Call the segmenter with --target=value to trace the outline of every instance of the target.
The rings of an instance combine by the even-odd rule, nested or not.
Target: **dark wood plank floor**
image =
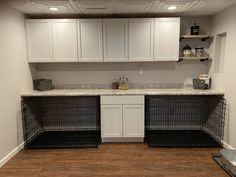
[[[3,167],[0,170],[0,177],[106,177],[110,176],[115,177],[177,177],[226,177],[228,176],[211,158],[213,154],[219,152],[219,148],[150,148],[145,144],[102,144],[96,149],[57,149],[35,150],[23,150],[20,152]]]

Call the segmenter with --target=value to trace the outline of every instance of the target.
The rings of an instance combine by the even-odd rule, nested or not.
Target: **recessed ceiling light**
[[[175,10],[177,7],[173,5],[171,6],[170,7],[169,5],[168,10]]]
[[[49,10],[54,11],[58,11],[60,9],[56,7],[49,7]]]

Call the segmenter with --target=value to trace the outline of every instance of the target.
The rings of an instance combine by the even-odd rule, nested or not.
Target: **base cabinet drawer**
[[[102,96],[101,99],[101,105],[107,104],[111,104],[115,105],[116,104],[120,105],[129,104],[139,104],[143,105],[144,103],[144,97],[143,95],[139,95],[137,96]]]

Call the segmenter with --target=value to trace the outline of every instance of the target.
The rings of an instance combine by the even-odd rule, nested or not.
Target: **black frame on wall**
[[[89,96],[69,97],[65,97],[22,97],[22,113],[23,129],[25,145],[25,148],[54,148],[77,147],[97,147],[101,141],[100,109],[100,96]]]
[[[199,96],[193,95],[189,95],[181,96],[176,95],[172,96],[145,96],[145,112],[146,116],[145,121],[145,137],[150,146],[155,147],[221,147],[223,143],[224,133],[225,114],[226,104],[223,96],[212,95],[206,96],[208,95]]]

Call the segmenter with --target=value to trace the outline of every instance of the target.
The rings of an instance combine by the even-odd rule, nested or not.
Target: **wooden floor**
[[[96,149],[57,149],[35,150],[23,150],[10,160],[5,166],[0,169],[0,177],[105,177],[109,176],[116,177],[187,177],[225,177],[229,176],[210,158],[220,150],[216,148],[150,148],[145,144],[136,144],[102,144]]]

